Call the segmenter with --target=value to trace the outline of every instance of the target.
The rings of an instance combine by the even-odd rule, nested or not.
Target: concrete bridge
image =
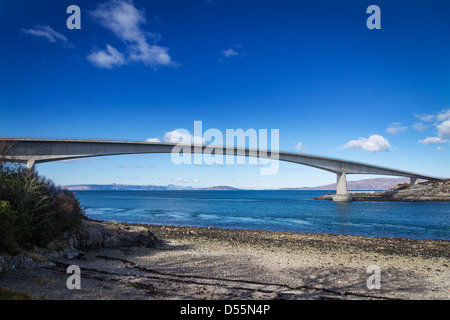
[[[180,148],[180,143],[148,142],[112,141],[90,140],[42,139],[0,138],[0,145],[9,146],[3,157],[4,161],[26,163],[29,169],[34,170],[35,164],[56,161],[81,158],[116,155],[162,153],[172,153],[175,147]],[[272,152],[268,150],[247,149],[249,148],[184,145],[184,151],[192,153],[202,153],[208,149],[208,154],[217,154],[252,157],[265,158],[306,165],[331,172],[337,174],[337,183],[336,194],[332,199],[336,201],[351,201],[351,196],[348,192],[346,176],[350,174],[367,174],[409,177],[411,184],[417,183],[418,179],[433,180],[440,180],[440,178],[367,164],[324,157],[293,153],[285,152]]]

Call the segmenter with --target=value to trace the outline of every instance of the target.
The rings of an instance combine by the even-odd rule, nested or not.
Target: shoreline
[[[132,232],[149,232],[160,240],[155,247],[135,246],[101,247],[85,251],[81,257],[53,259],[54,265],[30,270],[17,270],[0,274],[0,286],[27,293],[32,297],[53,300],[66,299],[97,300],[110,299],[203,300],[207,299],[262,300],[285,299],[289,300],[332,299],[449,299],[450,285],[450,240],[420,240],[400,238],[376,238],[347,235],[321,234],[272,231],[211,228],[122,223],[91,220],[95,225]],[[82,290],[70,290],[66,289],[66,266],[75,264],[81,268]],[[381,269],[381,290],[371,290],[367,289],[367,268],[374,265]]]
[[[435,253],[437,257],[446,257],[450,259],[450,244],[450,240],[432,239],[417,239],[397,237],[375,237],[359,235],[301,232],[268,230],[209,227],[183,226],[125,223],[129,225],[144,226],[159,237],[159,235],[166,236],[173,239],[186,239],[193,235],[197,238],[203,238],[207,240],[232,241],[237,241],[240,243],[247,243],[256,244],[256,241],[266,242],[269,244],[276,239],[282,239],[288,242],[283,244],[277,243],[281,246],[285,246],[293,241],[301,241],[302,245],[306,242],[311,245],[318,241],[337,244],[357,247],[360,249],[374,250],[373,244],[378,246],[382,243],[385,245],[384,250],[393,250],[397,254],[424,254],[427,245],[431,245],[432,251],[426,254],[430,256]],[[418,250],[421,252],[415,251],[411,250]]]
[[[445,179],[443,180],[421,182],[413,185],[406,183],[397,185],[393,188],[383,191],[366,192],[358,191],[349,191],[353,201],[365,201],[388,202],[450,202],[450,179]],[[333,200],[333,194],[326,195],[315,198],[317,200]]]
[[[212,227],[179,225],[163,224],[136,223],[122,222],[117,222],[115,223],[137,226],[144,226],[150,228],[154,227],[155,229],[162,228],[184,228],[216,230],[221,230],[235,232],[257,232],[280,233],[294,234],[309,236],[327,236],[331,237],[335,236],[368,238],[371,239],[388,239],[397,240],[430,241],[435,241],[450,242],[450,239],[437,239],[415,238],[399,237],[377,236],[361,235],[355,234],[333,233],[328,233],[302,232],[282,230],[255,229],[232,228]],[[102,223],[103,222],[109,222],[104,220],[98,220],[89,218],[90,220]]]
[[[380,192],[367,193],[359,192],[349,192],[349,195],[351,195],[351,201],[356,202],[358,201],[363,202],[395,202],[430,203],[446,203],[450,202],[450,197],[426,197],[416,198],[412,196],[408,197],[403,197],[399,196],[395,193],[386,191]],[[314,198],[314,200],[324,200],[333,201],[333,197],[337,194],[328,194]]]

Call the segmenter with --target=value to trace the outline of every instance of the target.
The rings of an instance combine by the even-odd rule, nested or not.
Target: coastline
[[[365,192],[357,191],[350,191],[349,194],[351,195],[352,201],[364,201],[395,202],[450,202],[450,179],[443,179],[445,180],[421,182],[413,185],[407,183],[398,185],[388,190],[382,191]],[[334,193],[314,198],[317,200],[333,200]]]
[[[0,286],[28,294],[32,297],[51,300],[68,299],[95,300],[114,299],[200,300],[211,299],[259,300],[284,299],[292,300],[318,299],[449,299],[450,285],[449,279],[450,241],[436,240],[418,240],[395,238],[373,238],[358,236],[212,228],[130,224],[93,221],[96,225],[130,231],[150,233],[160,239],[154,247],[139,246],[100,247],[88,250],[75,257],[61,257],[52,259],[52,265],[13,271],[0,274]],[[82,290],[68,290],[66,286],[67,275],[66,268],[70,265],[77,265],[81,268]],[[381,289],[367,289],[367,268],[374,265],[380,268]]]

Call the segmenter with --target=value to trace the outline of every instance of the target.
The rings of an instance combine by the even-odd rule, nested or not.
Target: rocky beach
[[[256,299],[261,300],[284,299],[288,300],[317,299],[368,299],[445,300],[450,298],[450,245],[449,241],[378,238],[355,236],[244,230],[131,224],[85,220],[83,230],[65,235],[61,240],[53,242],[45,249],[38,249],[15,256],[0,255],[0,287],[3,292],[19,294],[23,298],[53,300],[185,300],[227,299],[242,300]],[[69,276],[66,269],[71,265],[77,265],[81,271],[81,289],[68,290],[66,283]],[[378,267],[380,283],[379,289],[369,288],[368,281]]]

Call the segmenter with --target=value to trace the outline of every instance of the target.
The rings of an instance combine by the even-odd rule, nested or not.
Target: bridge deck
[[[195,146],[187,145],[181,146],[175,143],[153,142],[123,141],[82,140],[60,139],[52,139],[0,138],[0,144],[9,145],[9,149],[4,159],[9,161],[22,162],[31,164],[71,159],[115,155],[155,153],[172,153],[177,146],[182,152],[201,153],[220,154],[237,156],[256,157],[290,162],[309,166],[339,174],[365,174],[386,175],[408,177],[415,179],[440,180],[440,178],[411,172],[351,161],[337,159],[326,157],[309,155],[287,152],[251,149],[247,148],[211,146]]]

